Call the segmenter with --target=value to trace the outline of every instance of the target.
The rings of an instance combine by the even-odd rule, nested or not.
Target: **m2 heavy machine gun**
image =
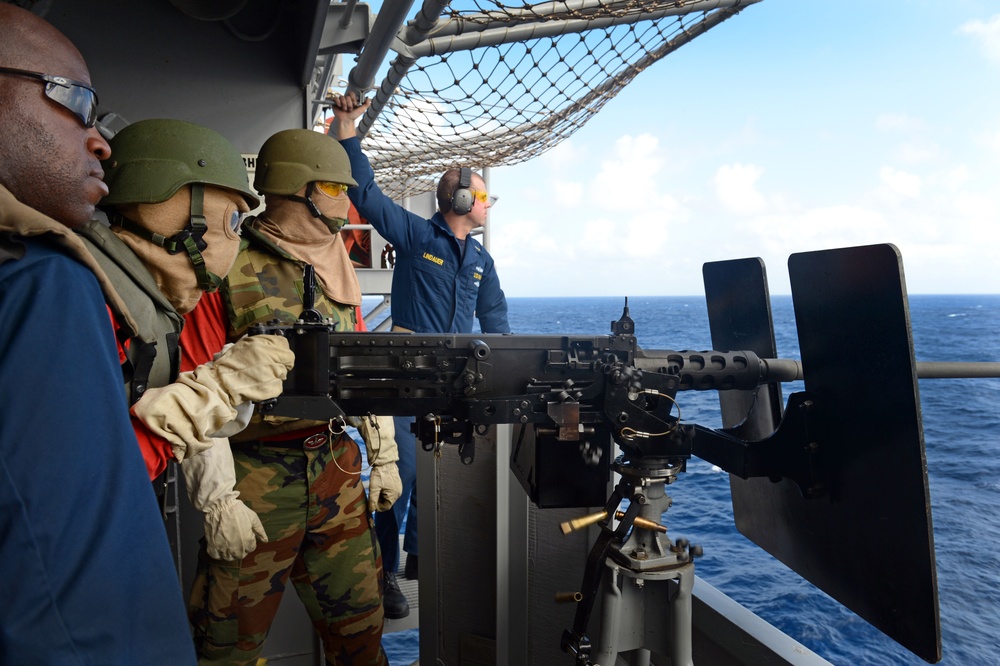
[[[743,534],[915,654],[932,663],[940,659],[940,630],[930,508],[914,357],[900,256],[891,244],[792,255],[789,264],[802,361],[777,360],[764,268],[756,258],[705,264],[704,273],[714,347],[741,351],[669,351],[640,349],[627,305],[609,335],[450,335],[395,333],[343,333],[307,314],[297,325],[260,325],[251,332],[287,335],[297,360],[280,398],[262,407],[277,415],[329,420],[364,414],[416,416],[415,431],[426,450],[456,443],[463,463],[475,460],[474,439],[495,424],[515,424],[510,467],[537,507],[605,507],[564,529],[595,523],[601,529],[585,565],[572,627],[565,630],[560,645],[581,664],[614,664],[618,655],[638,651],[676,666],[692,663],[691,596],[697,547],[667,538],[659,522],[671,503],[664,487],[678,479],[692,455],[716,465],[731,474],[735,521]],[[712,429],[681,420],[681,393],[692,390],[719,390],[724,428]],[[791,395],[783,409],[779,383],[803,378],[805,390]],[[590,639],[589,620],[600,597],[602,622],[596,640]],[[607,490],[612,470],[620,476],[609,498]]]

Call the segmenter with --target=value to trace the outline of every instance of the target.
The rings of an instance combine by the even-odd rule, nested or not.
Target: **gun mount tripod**
[[[671,499],[666,493],[666,486],[675,481],[684,464],[682,460],[646,457],[634,462],[619,456],[611,467],[622,476],[605,510],[599,514],[601,533],[590,553],[584,574],[583,597],[576,613],[573,629],[563,633],[562,648],[575,654],[579,666],[614,665],[621,654],[635,666],[648,666],[652,655],[668,656],[674,666],[689,666],[693,663],[691,638],[692,616],[691,604],[694,575],[693,558],[701,555],[701,548],[682,539],[671,542],[660,524],[661,516],[671,507]],[[596,645],[591,645],[586,630],[598,593],[602,601],[600,627]],[[626,512],[614,512],[622,499],[630,500]],[[611,516],[621,517],[617,527],[611,527]],[[590,523],[585,518],[573,527]]]

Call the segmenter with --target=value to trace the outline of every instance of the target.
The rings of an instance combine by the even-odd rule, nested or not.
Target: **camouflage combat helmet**
[[[338,141],[327,135],[315,131],[303,129],[292,129],[279,132],[268,139],[261,148],[258,155],[254,186],[258,192],[286,196],[293,195],[310,182],[325,181],[356,186],[356,181],[352,178],[349,158]]]
[[[112,151],[110,158],[102,162],[110,194],[101,201],[102,206],[142,203],[159,203],[170,198],[184,185],[198,183],[231,189],[242,195],[251,210],[259,206],[259,199],[250,188],[246,169],[240,154],[226,138],[210,129],[184,121],[168,119],[151,119],[136,122],[125,127],[109,141]]]

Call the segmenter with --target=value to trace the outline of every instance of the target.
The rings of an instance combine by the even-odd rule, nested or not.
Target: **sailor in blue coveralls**
[[[507,305],[491,255],[470,233],[485,225],[490,203],[484,179],[467,169],[451,169],[441,177],[437,190],[438,211],[430,220],[414,214],[393,202],[374,182],[374,173],[356,135],[355,120],[367,110],[370,102],[359,105],[351,94],[334,98],[335,119],[329,131],[338,138],[350,157],[352,173],[359,186],[348,189],[348,195],[357,210],[396,250],[391,292],[393,329],[421,333],[472,333],[473,317],[478,318],[482,333],[508,333]],[[404,492],[391,511],[376,514],[376,530],[382,551],[385,581],[384,604],[386,618],[397,619],[409,614],[408,604],[397,583],[399,525],[407,511],[403,549],[408,553],[407,577],[415,577],[417,559],[415,438],[410,429],[411,417],[396,417],[396,437],[400,459],[398,463]]]

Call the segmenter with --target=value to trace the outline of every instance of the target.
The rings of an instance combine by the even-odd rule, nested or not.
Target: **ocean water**
[[[931,497],[939,591],[944,665],[953,666],[1000,666],[1000,378],[983,379],[924,379],[919,382]],[[888,666],[925,663],[823,593],[738,533],[733,523],[728,475],[697,459],[690,460],[687,473],[667,490],[675,502],[664,518],[673,538],[683,536],[705,548],[705,555],[695,563],[698,575],[834,664]],[[1000,295],[952,296],[909,296],[915,352],[918,361],[1000,361]],[[711,347],[706,305],[701,297],[641,297],[628,300],[640,347],[648,349],[707,349]],[[511,329],[522,334],[605,334],[622,312],[624,298],[510,298]],[[800,358],[790,296],[771,297],[779,357]],[[716,392],[684,392],[683,420],[711,427],[721,427]],[[385,644],[392,666],[408,666],[420,656],[416,630],[386,635]],[[783,397],[804,389],[799,382],[783,386]],[[879,381],[859,374],[858,381]]]

